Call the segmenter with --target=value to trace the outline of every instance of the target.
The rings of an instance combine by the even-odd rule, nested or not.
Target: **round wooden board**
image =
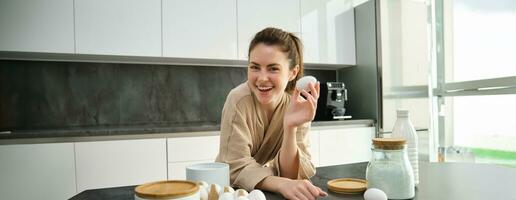
[[[135,188],[135,194],[141,198],[152,199],[162,199],[177,198],[191,195],[195,193],[199,190],[199,186],[196,182],[180,180],[169,180],[165,181],[160,181],[148,183],[140,185]]]
[[[364,192],[367,188],[367,181],[362,179],[348,178],[340,178],[338,179],[334,179],[327,182],[328,188],[330,191],[343,194],[355,194]]]

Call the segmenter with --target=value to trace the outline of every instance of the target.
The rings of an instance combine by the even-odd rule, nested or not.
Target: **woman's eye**
[[[272,67],[268,69],[270,70],[268,71],[277,71],[280,69],[276,67]]]
[[[255,70],[259,69],[259,67],[255,65],[251,65],[250,67],[249,65],[249,68]]]

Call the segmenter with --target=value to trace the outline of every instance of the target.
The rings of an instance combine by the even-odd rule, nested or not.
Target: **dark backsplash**
[[[210,124],[216,124],[220,122],[220,116],[226,96],[231,89],[246,80],[246,68],[228,67],[177,66],[159,65],[96,63],[24,61],[14,61],[0,60],[0,131],[67,129],[98,128],[107,127],[113,128],[120,127],[144,127],[153,126],[162,127]],[[336,71],[330,70],[305,70],[305,75],[314,75],[321,81],[336,81]]]

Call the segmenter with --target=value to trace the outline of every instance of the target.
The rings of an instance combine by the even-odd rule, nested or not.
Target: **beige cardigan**
[[[272,120],[268,120],[265,111],[260,106],[256,98],[252,93],[246,82],[231,90],[227,98],[222,113],[221,126],[220,149],[216,161],[230,164],[230,180],[233,186],[251,191],[258,183],[268,176],[281,176],[279,168],[279,152],[282,143],[283,129],[283,117],[290,100],[290,95],[285,93],[272,116]],[[306,179],[312,177],[315,173],[314,165],[311,162],[311,156],[308,150],[309,146],[309,132],[310,122],[298,127],[296,134],[298,149],[299,164],[298,179]]]

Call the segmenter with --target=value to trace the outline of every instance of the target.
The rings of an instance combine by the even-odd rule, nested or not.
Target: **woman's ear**
[[[297,75],[299,72],[299,65],[297,65],[291,70],[290,71],[289,81],[290,81],[294,80],[297,76]]]

